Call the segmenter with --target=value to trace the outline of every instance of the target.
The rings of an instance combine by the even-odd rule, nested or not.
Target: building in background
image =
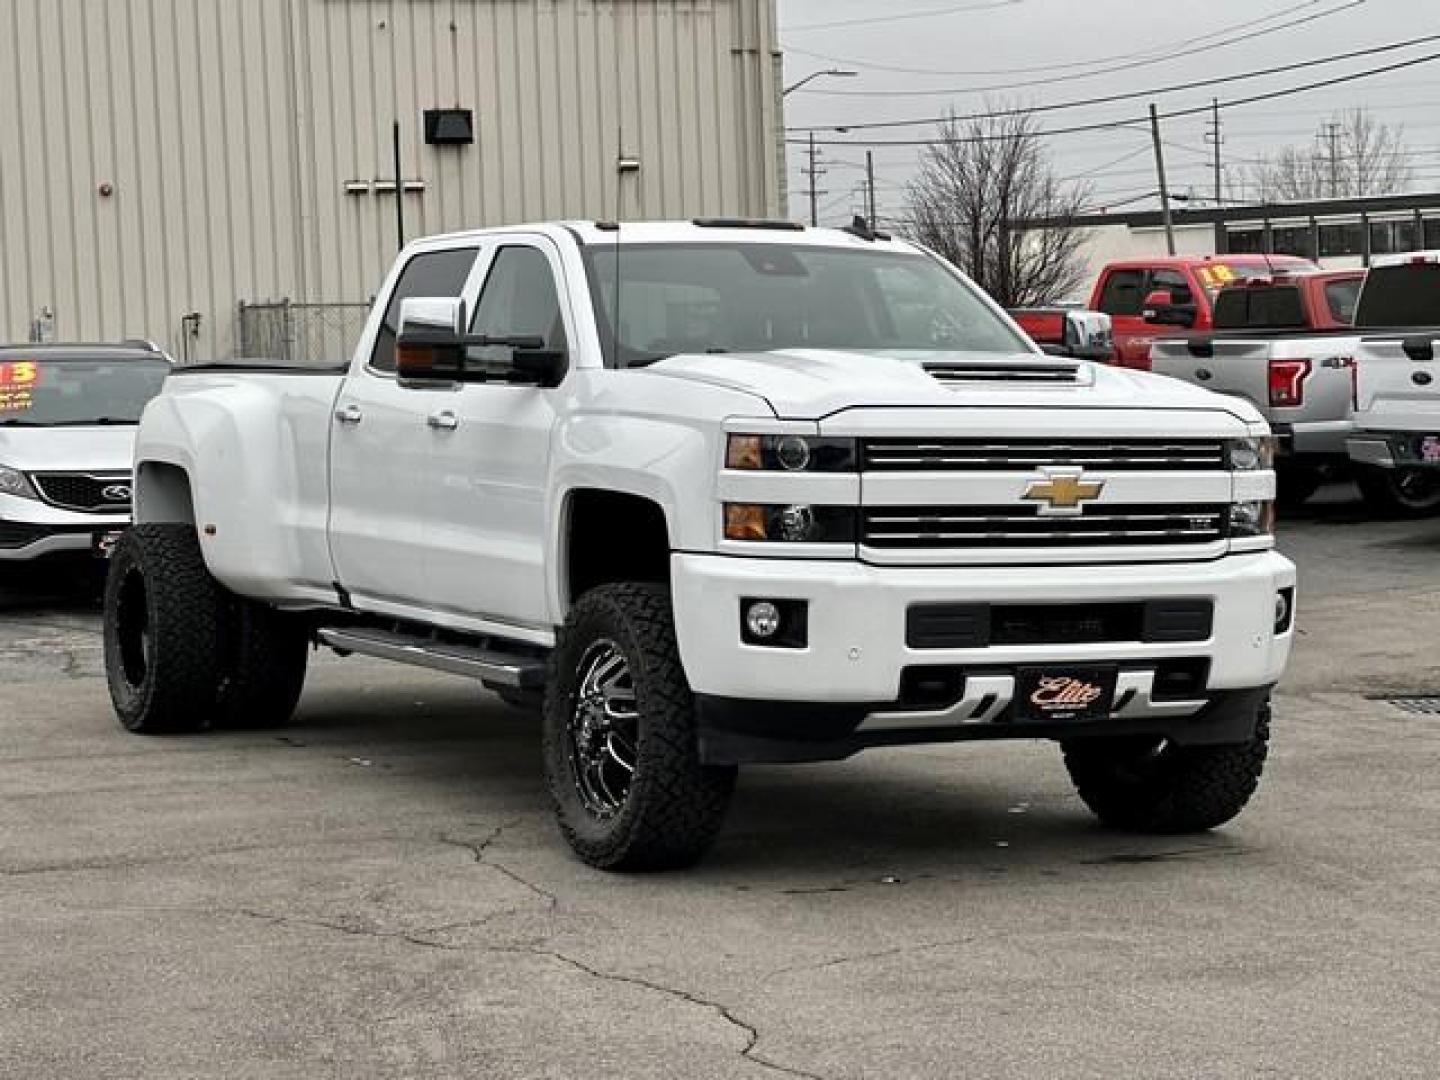
[[[401,217],[406,236],[550,218],[680,218],[704,215],[776,216],[785,203],[775,0],[5,0],[0,26],[0,339],[114,340],[144,336],[191,360],[249,355],[314,359],[347,355],[369,300],[396,251]],[[398,122],[401,171],[396,176],[394,132]]]
[[[1325,267],[1338,269],[1368,266],[1373,255],[1440,248],[1440,192],[1330,199],[1301,203],[1226,206],[1220,209],[1174,209],[1173,220],[1177,255],[1252,253],[1288,254],[1314,259]],[[1112,261],[1163,255],[1167,250],[1162,214],[1159,210],[1087,215],[1073,222],[1087,233],[1083,253],[1089,268],[1085,278],[1085,296],[1055,299],[1084,299],[1103,266]],[[1035,222],[1031,228],[1044,228],[1046,222]]]

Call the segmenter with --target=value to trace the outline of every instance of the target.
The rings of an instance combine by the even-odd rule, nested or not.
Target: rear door
[[[369,355],[354,364],[340,391],[331,421],[330,544],[339,582],[362,608],[369,601],[408,605],[423,604],[429,593],[428,561],[433,540],[429,535],[428,479],[431,473],[433,444],[426,417],[452,404],[459,395],[452,389],[413,389],[400,386],[395,375],[394,350],[402,299],[421,296],[463,296],[480,251],[476,244],[420,251],[400,271]]]

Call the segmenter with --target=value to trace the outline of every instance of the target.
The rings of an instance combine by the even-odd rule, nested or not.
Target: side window
[[[1170,291],[1174,304],[1189,304],[1194,302],[1192,290],[1186,275],[1179,271],[1164,269],[1156,269],[1150,276],[1150,281],[1147,287],[1147,293],[1158,290]]]
[[[475,247],[418,254],[413,257],[403,269],[387,307],[370,360],[370,366],[381,371],[393,371],[395,366],[395,342],[398,331],[401,302],[410,297],[460,297],[479,252]]]
[[[1332,317],[1336,322],[1346,325],[1353,325],[1362,278],[1336,280],[1325,284],[1325,297]]]
[[[563,321],[553,273],[547,258],[536,247],[508,246],[498,252],[487,276],[471,326],[471,334],[495,337],[535,337],[543,340],[547,349],[562,351],[567,347]],[[511,350],[504,347],[473,347],[468,351],[471,363],[508,365]]]
[[[1144,297],[1142,290],[1146,272],[1139,269],[1119,269],[1111,272],[1106,279],[1102,292],[1099,305],[1101,311],[1112,316],[1132,317],[1141,315]]]

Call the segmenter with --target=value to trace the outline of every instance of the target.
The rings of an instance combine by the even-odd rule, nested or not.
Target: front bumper
[[[131,520],[129,514],[92,514],[66,511],[37,501],[0,495],[0,563],[28,562],[54,555],[94,552],[98,537],[127,528]]]
[[[1346,441],[1350,460],[1360,465],[1389,469],[1406,468],[1440,468],[1440,427],[1434,432],[1393,432],[1365,431],[1357,432]]]
[[[701,706],[702,742],[709,760],[807,760],[841,756],[867,745],[969,738],[1060,737],[1061,732],[1033,724],[1009,724],[1017,669],[1034,665],[1109,664],[1119,668],[1114,710],[1106,722],[1064,728],[1065,734],[1159,733],[1189,741],[1226,742],[1246,737],[1235,725],[1237,699],[1263,693],[1280,679],[1290,653],[1294,617],[1282,633],[1275,630],[1276,594],[1295,587],[1295,566],[1279,554],[1268,550],[1198,563],[1001,567],[879,567],[858,563],[676,555],[671,566],[675,617],[682,662]],[[1209,600],[1214,610],[1207,638],[1171,643],[1132,641],[1006,645],[951,649],[912,648],[906,641],[910,606],[940,603],[1007,605],[1093,605],[1156,600]],[[808,602],[808,643],[798,650],[746,645],[741,638],[741,601],[757,597]],[[906,670],[920,667],[958,672],[962,687],[953,701],[918,706],[904,699]],[[1157,667],[1167,661],[1196,663],[1205,667],[1204,688],[1178,701],[1153,696]],[[813,745],[740,750],[729,736],[765,739],[767,735]]]

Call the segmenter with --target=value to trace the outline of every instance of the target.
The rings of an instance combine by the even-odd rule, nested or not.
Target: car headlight
[[[1273,436],[1264,436],[1229,440],[1227,444],[1227,456],[1230,468],[1235,471],[1256,471],[1272,469],[1274,464],[1276,442]]]
[[[729,435],[725,463],[727,469],[754,471],[817,472],[852,472],[857,470],[857,443],[854,439],[793,435]]]
[[[0,494],[32,499],[38,499],[38,494],[25,474],[15,469],[0,465]]]
[[[1230,534],[1232,538],[1259,537],[1274,536],[1276,521],[1275,504],[1271,501],[1248,501],[1233,504],[1230,511]]]
[[[858,511],[851,508],[830,506],[745,504],[727,503],[724,507],[724,535],[727,540],[754,542],[798,543],[836,543],[855,544],[857,536]]]

